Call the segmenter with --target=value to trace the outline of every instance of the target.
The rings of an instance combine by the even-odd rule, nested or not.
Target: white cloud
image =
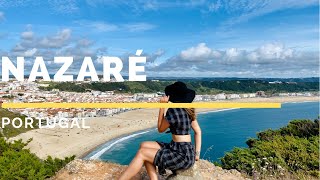
[[[154,29],[156,26],[152,24],[143,22],[139,23],[118,24],[113,24],[101,21],[95,21],[81,20],[79,21],[78,21],[73,22],[79,25],[92,29],[93,31],[100,32],[122,31],[133,32],[142,32]]]
[[[198,46],[188,48],[188,49],[181,51],[180,55],[182,59],[187,60],[196,60],[194,59],[203,60],[201,59],[207,60],[207,59],[220,57],[221,55],[219,51],[208,48],[205,43],[201,43],[197,45]]]
[[[217,12],[222,6],[221,0],[217,0],[216,2],[212,2],[212,3],[208,5],[208,11],[211,12]]]
[[[63,14],[68,14],[76,12],[80,9],[79,8],[76,0],[49,0],[48,2],[51,6],[54,11]]]
[[[257,0],[253,1],[249,0],[244,0],[240,1],[236,0],[222,0],[222,3],[218,4],[219,8],[215,7],[218,5],[214,4],[213,7],[209,6],[209,10],[211,9],[210,8],[216,11],[219,9],[222,9],[231,14],[232,13],[237,15],[225,22],[225,25],[232,25],[247,21],[253,18],[267,14],[277,11],[285,9],[301,8],[306,7],[313,5],[317,5],[318,4],[318,0],[309,0],[305,1],[297,0],[267,0],[269,1]]]
[[[260,55],[262,58],[267,59],[282,59],[291,58],[293,55],[293,50],[291,49],[285,48],[283,44],[279,43],[270,43],[265,45],[264,45],[260,47],[257,51]]]
[[[101,32],[105,32],[114,31],[118,29],[118,26],[112,24],[108,24],[103,22],[94,22],[88,25],[94,30],[100,31]]]
[[[268,43],[251,52],[247,52],[247,54],[246,56],[248,60],[249,61],[253,63],[269,63],[274,62],[285,61],[289,59],[294,58],[298,56],[299,52],[294,51],[294,49],[288,48],[286,48],[283,44],[279,43]]]
[[[109,32],[119,30],[119,27],[117,25],[108,23],[101,21],[94,21],[82,20],[78,20],[80,21],[75,21],[74,23],[84,27],[89,28],[94,31],[101,32]]]
[[[32,39],[34,34],[32,31],[26,31],[21,33],[21,38],[28,40]]]
[[[292,8],[301,8],[309,6],[318,4],[318,0],[308,0],[304,1],[298,0],[257,0],[213,0],[215,1],[207,0],[185,0],[181,1],[161,0],[146,0],[142,1],[138,0],[131,1],[123,0],[85,0],[89,5],[96,7],[100,5],[106,5],[114,7],[118,7],[122,8],[125,7],[130,10],[134,14],[140,14],[145,11],[157,11],[162,9],[177,8],[201,8],[201,12],[210,13],[215,13],[221,10],[225,13],[235,14],[236,16],[232,17],[224,24],[229,25],[236,24],[250,19],[255,17],[274,12],[280,10]]]
[[[124,25],[124,28],[131,32],[141,32],[150,30],[155,28],[156,26],[152,24],[146,23],[132,23],[134,24],[130,24]]]
[[[178,54],[155,66],[148,66],[147,71],[156,75],[161,75],[170,74],[169,76],[189,77],[196,76],[211,76],[214,72],[216,76],[227,77],[225,76],[252,77],[298,77],[317,76],[319,63],[318,61],[319,57],[319,52],[304,51],[287,47],[281,43],[267,43],[255,49],[248,49],[230,48],[223,50],[219,50],[208,47],[205,43],[201,43],[182,51]],[[213,52],[218,52],[215,56]],[[309,73],[305,71],[309,69]]]
[[[191,61],[197,61],[197,62],[201,61],[206,62],[214,60],[223,63],[235,63],[244,61],[258,63],[265,63],[283,60],[294,57],[294,50],[286,47],[281,43],[269,43],[265,44],[258,48],[254,50],[244,50],[237,48],[230,48],[223,50],[219,50],[210,48],[204,43],[199,43],[198,45],[181,51],[178,57],[182,60]]]
[[[26,8],[27,9],[32,8],[36,9],[37,8],[43,8],[43,7],[47,8],[48,12],[50,13],[69,14],[78,12],[80,8],[79,9],[78,3],[80,3],[76,0],[50,0],[46,1],[32,0],[0,0],[0,8],[20,7]]]
[[[21,33],[20,40],[11,50],[11,51],[7,53],[11,56],[20,56],[33,57],[38,55],[50,58],[57,55],[62,56],[72,56],[76,59],[83,58],[85,56],[89,56],[94,57],[98,54],[106,51],[102,48],[93,48],[94,42],[89,39],[85,38],[72,37],[72,33],[71,29],[63,29],[59,31],[54,35],[38,36],[32,31],[31,26],[27,26],[27,31]]]
[[[60,31],[55,35],[51,37],[49,36],[43,38],[39,41],[39,45],[43,47],[52,48],[58,48],[62,46],[70,39],[71,35],[71,29],[64,29]]]
[[[158,2],[155,0],[148,0],[150,1],[145,1],[145,4],[143,6],[144,9],[149,10],[157,10],[158,8]]]
[[[37,49],[35,48],[28,50],[24,52],[24,56],[26,57],[30,57],[34,56],[37,51]]]
[[[96,7],[96,6],[101,5],[120,6],[131,6],[129,7],[139,6],[142,8],[146,8],[150,7],[150,9],[154,9],[156,7],[166,5],[166,6],[176,4],[175,2],[171,1],[167,1],[149,0],[138,1],[134,0],[129,1],[127,0],[86,0],[86,1],[88,5]]]
[[[1,56],[8,56],[14,59],[18,56],[22,56],[26,57],[25,68],[28,69],[33,65],[33,61],[36,56],[42,56],[47,64],[50,65],[50,73],[56,71],[60,66],[56,64],[52,64],[53,57],[60,56],[72,56],[75,60],[73,64],[69,69],[68,73],[74,72],[78,71],[81,65],[82,61],[85,56],[90,56],[94,59],[101,55],[106,55],[107,48],[103,47],[96,47],[95,42],[89,39],[81,37],[73,37],[71,29],[63,29],[52,35],[40,36],[36,33],[32,31],[31,26],[27,26],[27,31],[21,33],[20,39],[12,49],[6,52],[0,51]]]
[[[83,38],[85,39],[82,39],[78,40],[77,45],[80,47],[86,47],[91,46],[94,42],[89,39]]]
[[[242,54],[243,56],[243,51],[240,50],[236,48],[229,48],[231,49],[227,49],[225,52],[225,58],[228,60],[238,59],[241,58]]]
[[[157,60],[165,54],[165,51],[162,49],[158,49],[158,50],[151,54],[143,54],[147,57],[147,61],[148,65],[151,65],[157,61],[155,60]]]
[[[25,51],[29,49],[37,48],[38,50],[41,49],[61,48],[71,43],[71,37],[72,33],[71,29],[66,28],[66,29],[59,30],[56,34],[43,36],[38,36],[32,31],[31,26],[27,26],[27,31],[21,33],[21,38],[20,40],[13,49],[13,51]],[[82,42],[83,45],[86,42]]]
[[[160,0],[130,0],[132,1],[124,0],[86,0],[87,4],[91,6],[96,7],[100,5],[106,5],[116,7],[125,7],[135,14],[141,14],[141,12],[145,11],[149,11],[151,10],[156,11],[160,9],[177,8],[192,8],[199,7],[203,6],[207,8],[209,0],[186,0],[180,1],[164,0],[158,1]]]
[[[16,44],[14,48],[12,50],[13,52],[17,52],[24,51],[26,48],[21,45],[21,43],[17,43],[19,44]]]

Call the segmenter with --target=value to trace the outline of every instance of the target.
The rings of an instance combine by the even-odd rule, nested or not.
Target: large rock
[[[68,164],[68,165],[57,173],[52,179],[57,180],[113,180],[120,178],[119,177],[127,167],[118,164],[110,163],[106,162],[76,159]],[[202,160],[196,162],[194,166],[186,170],[178,170],[174,176],[171,171],[167,171],[167,176],[159,176],[159,180],[205,180],[209,179],[216,180],[240,180],[244,179],[241,173],[235,170],[225,170],[220,167],[218,167],[208,161]],[[145,168],[143,168],[132,180],[149,180]]]
[[[200,180],[204,179],[201,174],[201,172],[199,168],[198,169],[198,164],[201,162],[196,162],[193,167],[190,168],[185,170],[180,170],[176,171],[176,174],[173,174],[169,175],[167,179],[170,180],[196,180],[194,179]]]

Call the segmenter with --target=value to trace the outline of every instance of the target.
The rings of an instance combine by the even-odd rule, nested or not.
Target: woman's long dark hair
[[[195,108],[185,108],[186,111],[189,116],[189,117],[191,120],[192,121],[196,120],[196,115]]]

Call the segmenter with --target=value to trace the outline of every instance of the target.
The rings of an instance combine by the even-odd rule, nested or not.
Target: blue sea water
[[[297,119],[316,119],[319,114],[319,102],[306,102],[302,103],[288,103],[282,104],[282,109],[236,109],[224,111],[204,113],[198,115],[198,121],[202,130],[202,147],[201,158],[213,161],[218,161],[220,157],[222,157],[226,151],[230,151],[235,147],[246,147],[245,141],[251,137],[256,137],[256,133],[270,128],[275,129],[287,125],[290,120]],[[125,165],[130,163],[138,149],[141,142],[146,141],[156,141],[170,142],[171,138],[171,134],[159,134],[155,128],[122,137],[106,143],[87,155],[84,159],[100,159],[106,161],[119,163]]]

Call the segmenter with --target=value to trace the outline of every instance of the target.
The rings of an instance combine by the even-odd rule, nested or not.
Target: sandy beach
[[[40,158],[45,158],[49,155],[53,157],[57,157],[62,158],[67,156],[76,155],[77,157],[81,157],[98,146],[112,139],[123,135],[150,128],[155,127],[157,122],[158,109],[137,109],[139,110],[130,111],[109,117],[101,117],[86,119],[86,125],[91,127],[88,129],[81,129],[77,128],[69,129],[56,128],[52,129],[35,129],[19,135],[16,137],[9,139],[11,140],[22,139],[26,142],[29,138],[33,138],[33,140],[27,147]],[[232,100],[220,101],[218,102],[280,102],[278,103],[291,102],[319,101],[319,97],[274,97],[270,98],[252,98]],[[197,112],[214,111],[219,109],[198,109]]]

